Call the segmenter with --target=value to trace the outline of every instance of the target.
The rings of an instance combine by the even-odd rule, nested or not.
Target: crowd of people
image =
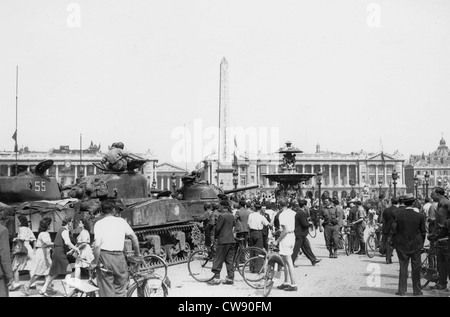
[[[446,291],[450,272],[450,241],[438,242],[441,238],[448,238],[450,230],[450,203],[443,188],[435,187],[431,192],[431,198],[420,201],[410,194],[388,200],[383,198],[364,202],[358,199],[340,200],[323,196],[321,202],[307,198],[249,199],[231,200],[225,195],[220,196],[220,202],[204,203],[204,213],[201,218],[205,236],[205,246],[215,250],[212,270],[214,277],[210,284],[234,284],[234,272],[233,261],[237,238],[241,239],[245,245],[254,246],[269,251],[270,243],[278,248],[283,261],[284,273],[284,282],[276,287],[286,291],[298,291],[294,268],[299,255],[304,254],[313,266],[322,261],[315,256],[308,238],[308,233],[311,227],[323,232],[330,258],[337,258],[337,249],[342,248],[339,237],[346,225],[354,226],[359,246],[358,254],[364,254],[367,230],[382,227],[379,232],[381,243],[380,253],[385,256],[387,265],[392,264],[392,256],[394,249],[398,257],[400,269],[397,295],[404,296],[407,290],[408,266],[411,261],[413,295],[423,295],[420,280],[421,254],[427,238],[431,245],[443,242],[445,246],[437,250],[437,266],[440,280],[431,288]],[[94,242],[91,247],[89,222],[81,219],[76,223],[79,233],[75,241],[68,235],[72,230],[73,218],[64,218],[53,242],[48,231],[51,224],[51,218],[43,218],[40,222],[37,240],[28,225],[28,219],[22,215],[18,217],[20,224],[15,240],[21,241],[27,250],[24,254],[15,254],[11,260],[8,233],[6,228],[0,224],[0,296],[8,296],[8,292],[20,289],[27,296],[39,276],[45,276],[45,282],[39,292],[42,296],[53,296],[52,283],[57,276],[71,274],[68,257],[72,255],[75,259],[74,264],[75,278],[80,278],[81,268],[96,268],[99,294],[106,297],[125,296],[127,285],[127,265],[124,254],[125,237],[131,239],[135,256],[140,256],[139,243],[132,229],[124,219],[116,216],[116,208],[113,201],[102,201],[102,217],[94,225]],[[29,271],[30,280],[22,286],[19,281],[19,271]],[[224,263],[228,272],[223,282],[219,276]]]

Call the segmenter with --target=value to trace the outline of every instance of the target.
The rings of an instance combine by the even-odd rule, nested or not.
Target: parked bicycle
[[[243,280],[251,287],[257,289],[263,289],[263,296],[266,297],[269,295],[274,284],[274,280],[280,278],[283,265],[283,261],[278,252],[278,247],[271,243],[269,245],[269,254],[260,254],[247,260],[243,267]]]
[[[212,271],[212,267],[214,258],[215,246],[211,249],[200,249],[194,252],[189,256],[188,265],[189,274],[196,280],[200,282],[208,282],[214,279],[214,274]],[[236,238],[235,247],[235,252],[233,260],[233,264],[234,270],[237,270],[243,277],[243,273],[242,269],[245,262],[251,257],[261,254],[266,254],[266,250],[256,247],[244,247],[244,238]]]
[[[382,246],[379,238],[378,237],[381,233],[381,226],[377,224],[375,224],[372,230],[370,230],[368,238],[366,240],[366,253],[369,258],[373,258],[377,252],[381,255],[381,251],[380,251]]]
[[[127,290],[127,297],[165,297],[168,295],[167,274],[167,264],[163,259],[155,255],[147,255],[142,257],[128,256],[126,257],[128,266],[129,280]],[[88,267],[88,271],[89,277],[87,281],[77,280],[72,278],[64,280],[64,283],[74,288],[72,292],[67,295],[70,297],[94,297],[98,296],[98,285],[97,285],[95,269]],[[112,272],[102,267],[99,268],[106,273],[110,273]]]
[[[426,287],[430,282],[439,283],[439,273],[437,267],[437,250],[446,250],[448,249],[447,245],[448,237],[436,240],[433,246],[424,247],[422,250],[421,258],[420,280],[420,284],[422,289]],[[447,265],[450,260],[449,258],[443,265]]]

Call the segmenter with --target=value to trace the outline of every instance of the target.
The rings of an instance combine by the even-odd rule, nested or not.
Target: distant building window
[[[417,175],[421,175],[421,171],[417,171]]]
[[[245,172],[245,166],[241,166],[241,171],[244,172]]]

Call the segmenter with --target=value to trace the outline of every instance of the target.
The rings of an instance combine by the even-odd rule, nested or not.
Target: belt
[[[122,253],[125,251],[122,250],[118,251],[114,251],[101,249],[100,251],[114,253]]]
[[[257,232],[262,231],[262,229],[258,230],[260,229],[250,229],[250,232]]]

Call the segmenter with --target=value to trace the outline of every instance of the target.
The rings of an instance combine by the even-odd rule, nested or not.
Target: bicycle
[[[243,280],[251,287],[257,289],[263,289],[263,296],[266,297],[269,295],[274,284],[274,279],[280,278],[283,266],[283,261],[281,257],[278,253],[278,248],[272,243],[269,244],[269,254],[260,254],[247,260],[243,267]]]
[[[420,275],[420,286],[423,290],[430,282],[437,283],[439,282],[439,272],[437,268],[437,257],[436,252],[438,249],[443,250],[447,250],[447,245],[441,245],[442,242],[448,241],[448,237],[439,239],[435,242],[433,246],[424,247],[422,250],[421,257],[424,257],[421,262]],[[444,265],[446,265],[450,259],[448,259]]]
[[[352,252],[352,246],[351,233],[353,226],[354,225],[344,225],[342,231],[340,231],[340,238],[343,244],[344,249],[347,256],[349,256]]]
[[[366,241],[366,254],[369,258],[373,258],[375,255],[377,251],[381,254],[380,250],[381,246],[381,243],[378,237],[378,235],[381,231],[381,226],[380,226],[376,224],[373,226],[374,230],[370,230],[369,235]]]
[[[163,259],[155,255],[145,255],[147,256],[140,257],[126,256],[128,267],[129,278],[127,290],[127,297],[155,297],[159,296],[164,297],[168,296],[167,275],[167,264]],[[65,280],[65,283],[74,288],[71,294],[65,294],[69,297],[94,297],[98,296],[98,287],[96,279],[95,269],[88,267],[89,276],[88,281],[78,280],[71,278]],[[111,271],[104,268],[103,266],[99,269],[106,273],[111,273]]]
[[[214,273],[212,272],[212,268],[214,257],[214,246],[210,250],[203,248],[194,252],[190,255],[187,263],[189,274],[196,280],[200,282],[208,282],[214,279]],[[259,254],[266,254],[266,250],[256,247],[244,247],[244,238],[235,238],[235,250],[233,261],[234,270],[237,270],[243,277],[243,273],[242,269],[244,264],[251,256],[255,256]]]

